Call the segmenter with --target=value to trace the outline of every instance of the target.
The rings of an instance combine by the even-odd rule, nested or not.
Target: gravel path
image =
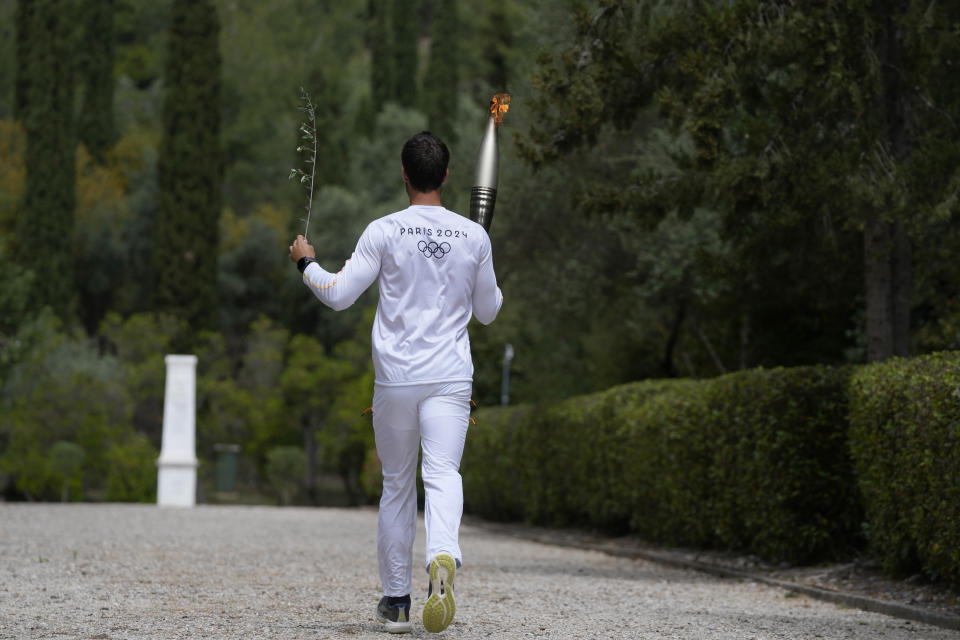
[[[379,595],[375,555],[375,510],[202,506],[191,509],[162,509],[148,505],[25,505],[0,503],[0,639],[244,638],[388,638],[372,614]],[[828,604],[754,582],[731,580],[603,554],[530,542],[467,525],[460,533],[466,565],[457,577],[457,619],[439,638],[517,638],[810,639],[960,640],[958,632]],[[415,574],[414,637],[430,637],[419,624],[419,611],[426,588],[426,574]],[[422,522],[416,549],[417,564],[422,564]]]

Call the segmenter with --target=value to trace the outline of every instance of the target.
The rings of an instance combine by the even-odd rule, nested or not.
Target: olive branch
[[[301,218],[305,223],[304,237],[307,237],[311,212],[315,178],[315,170],[317,154],[317,139],[316,130],[315,109],[309,94],[300,86],[300,99],[304,104],[297,109],[306,113],[308,122],[302,122],[299,129],[300,135],[300,143],[297,147],[297,153],[308,152],[308,156],[304,160],[304,164],[309,167],[309,173],[299,168],[291,169],[288,179],[299,177],[300,184],[304,186],[308,194],[307,201],[305,206],[306,214],[306,219]]]

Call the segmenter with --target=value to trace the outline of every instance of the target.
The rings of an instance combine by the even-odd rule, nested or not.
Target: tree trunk
[[[745,310],[742,314],[739,330],[740,347],[739,352],[739,369],[744,370],[748,368],[749,358],[749,352],[751,331],[750,314]]]
[[[721,361],[708,336],[701,328],[698,322],[694,321],[693,326],[695,332],[701,341],[713,361],[719,375],[727,374],[727,369]]]
[[[870,212],[867,217],[864,232],[864,257],[867,347],[867,361],[872,362],[885,360],[893,354],[892,274],[891,259],[891,235],[890,224],[882,220],[876,212]]]
[[[686,304],[682,302],[675,308],[674,318],[669,336],[664,349],[664,353],[660,365],[663,376],[668,378],[677,377],[677,372],[673,360],[673,355],[680,331],[686,315]]]
[[[867,216],[864,233],[864,248],[867,336],[868,340],[867,361],[880,361],[895,355],[908,355],[912,285],[912,254],[909,236],[902,222],[887,222],[878,211],[871,211]],[[906,103],[903,97],[902,37],[893,15],[906,9],[902,0],[888,0],[877,7],[881,28],[878,33],[877,53],[881,63],[882,94],[880,106],[884,124],[885,148],[889,150],[894,166],[891,185],[894,190],[904,188],[896,173],[896,166],[909,155],[909,140],[906,122]],[[895,219],[901,212],[894,209],[888,212]]]
[[[893,356],[909,356],[910,317],[911,313],[912,291],[912,252],[910,239],[903,225],[895,222],[893,229],[892,280],[892,298]]]

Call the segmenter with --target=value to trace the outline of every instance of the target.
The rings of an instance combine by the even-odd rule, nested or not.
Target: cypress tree
[[[16,255],[21,264],[35,273],[37,285],[32,298],[36,308],[49,305],[62,317],[66,317],[73,291],[73,260],[72,241],[76,194],[75,134],[73,113],[74,75],[71,62],[74,42],[74,6],[72,0],[21,0],[17,7],[17,48],[16,115],[23,125],[26,135],[25,167],[26,171],[22,209],[17,222]]]
[[[28,0],[18,0],[15,12],[16,35],[15,50],[16,60],[14,90],[14,117],[23,120],[26,104],[30,75],[28,71],[29,63],[29,43],[30,25],[36,9]]]
[[[390,12],[390,0],[369,0],[370,28],[368,37],[371,54],[371,94],[374,113],[378,112],[383,108],[384,104],[393,98],[394,67],[393,63],[391,45]]]
[[[314,186],[317,191],[324,185],[346,184],[348,162],[345,161],[349,153],[345,139],[341,96],[346,92],[342,81],[337,75],[328,75],[318,66],[312,69],[307,78],[307,83],[304,87],[310,95],[315,108],[316,126],[319,153],[316,159],[316,181]],[[299,165],[304,159],[303,153],[297,153],[295,162]],[[298,121],[296,138],[300,139],[301,134],[299,128],[301,121]]]
[[[392,48],[393,69],[391,98],[403,107],[417,107],[417,87],[418,55],[417,47],[420,29],[419,13],[420,5],[419,0],[393,0],[392,11]]]
[[[185,319],[195,328],[212,327],[216,319],[218,223],[221,208],[223,167],[220,137],[221,58],[218,46],[219,24],[212,0],[174,0],[171,11],[171,24],[165,73],[166,93],[163,109],[163,130],[158,162],[158,207],[153,238],[152,265],[155,279],[153,308],[171,313]]]
[[[96,162],[103,164],[105,152],[114,142],[114,117],[113,106],[114,78],[113,71],[115,55],[114,40],[114,0],[86,0],[83,4],[83,37],[81,74],[84,87],[83,100],[78,123],[78,136]]]
[[[436,0],[428,67],[423,83],[422,98],[422,109],[427,116],[430,129],[449,144],[455,143],[455,124],[459,78],[459,19],[457,7],[458,0]]]

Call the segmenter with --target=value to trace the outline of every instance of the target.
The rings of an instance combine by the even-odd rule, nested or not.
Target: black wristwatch
[[[308,265],[313,262],[317,262],[316,258],[305,256],[298,260],[297,265],[298,270],[303,273]]]

